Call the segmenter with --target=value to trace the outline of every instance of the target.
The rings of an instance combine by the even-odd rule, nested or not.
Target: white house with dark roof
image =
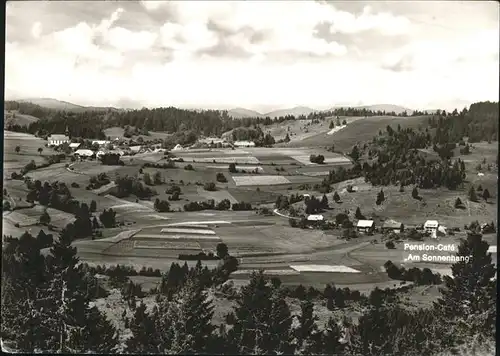
[[[424,230],[427,232],[432,233],[437,231],[439,224],[440,223],[436,220],[427,220],[424,224]]]
[[[48,137],[48,145],[51,146],[59,146],[65,143],[69,143],[70,142],[70,138],[66,135],[60,134],[53,134]]]
[[[373,231],[375,227],[374,221],[372,220],[359,220],[356,227],[359,232],[366,232]]]
[[[252,141],[236,141],[233,143],[235,147],[255,147],[255,143]]]
[[[307,217],[308,222],[309,221],[323,221],[324,219],[323,215],[320,215],[312,214]]]

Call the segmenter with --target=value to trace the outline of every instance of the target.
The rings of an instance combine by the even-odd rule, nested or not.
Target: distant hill
[[[409,116],[414,111],[411,109],[405,108],[400,106],[389,104],[378,104],[376,105],[356,106],[350,108],[356,109],[360,109],[358,110],[364,109],[372,111],[376,111],[395,112],[396,114],[400,114],[406,111]],[[339,107],[334,107],[330,110],[333,110],[341,108],[347,108],[351,106],[337,106]]]
[[[308,115],[314,112],[316,112],[319,110],[315,110],[308,107],[304,107],[298,106],[300,107],[296,107],[288,109],[278,110],[270,112],[264,115],[264,116],[268,116],[272,119],[276,118],[281,116],[292,115],[296,117],[303,115],[307,116]]]
[[[78,112],[91,110],[96,111],[105,111],[109,110],[116,111],[120,111],[124,110],[111,107],[102,107],[84,106],[75,104],[68,102],[50,98],[31,98],[27,99],[20,99],[15,101],[22,103],[31,103],[39,106],[45,108],[57,110],[61,110]]]
[[[252,117],[265,117],[260,113],[256,111],[243,108],[233,108],[235,109],[228,110],[228,115],[236,119]]]

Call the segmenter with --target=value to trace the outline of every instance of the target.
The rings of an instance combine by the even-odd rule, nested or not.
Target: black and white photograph
[[[199,355],[487,356],[496,354],[497,258],[500,6],[497,1],[322,1],[307,0],[185,1],[15,1],[5,2],[4,106],[1,295],[1,348],[4,353]]]

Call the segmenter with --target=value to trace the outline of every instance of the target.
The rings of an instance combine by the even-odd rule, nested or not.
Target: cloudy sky
[[[125,1],[67,1],[11,1],[7,3],[6,32],[6,98],[54,98],[84,105],[131,107],[175,106],[182,107],[224,108],[243,107],[263,112],[295,106],[307,106],[317,109],[325,109],[337,105],[393,104],[422,109],[462,107],[468,103],[483,100],[499,100],[499,6],[497,2],[408,1],[386,2],[243,1],[239,2]]]

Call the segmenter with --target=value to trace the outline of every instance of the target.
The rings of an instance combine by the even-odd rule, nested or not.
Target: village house
[[[74,155],[81,158],[85,157],[86,158],[94,156],[94,152],[92,150],[88,149],[79,149],[75,151]]]
[[[69,143],[70,142],[70,138],[66,135],[58,134],[53,134],[48,137],[48,146],[59,146],[65,143]]]
[[[358,232],[373,232],[375,225],[373,220],[359,220],[356,227]]]
[[[131,152],[135,154],[140,152],[142,147],[143,146],[137,145],[133,146],[130,146],[129,148]]]
[[[69,146],[72,150],[74,150],[78,149],[78,147],[82,144],[80,143],[70,143]]]
[[[236,141],[232,144],[236,147],[255,147],[255,143],[252,141]]]
[[[313,214],[312,215],[308,215],[307,220],[311,222],[316,222],[323,221],[324,219],[323,215],[319,215]]]
[[[104,146],[110,143],[110,141],[104,140],[93,140],[92,142],[92,146],[93,145],[97,144],[99,146]]]
[[[437,237],[437,232],[439,225],[438,221],[436,220],[427,220],[424,224],[424,231],[431,234],[432,237],[435,238]]]
[[[172,151],[176,151],[183,150],[183,147],[179,144],[177,144],[172,150]]]
[[[404,227],[404,225],[400,222],[399,222],[392,220],[388,220],[384,222],[382,226],[382,232],[392,232],[399,233],[403,231]]]

